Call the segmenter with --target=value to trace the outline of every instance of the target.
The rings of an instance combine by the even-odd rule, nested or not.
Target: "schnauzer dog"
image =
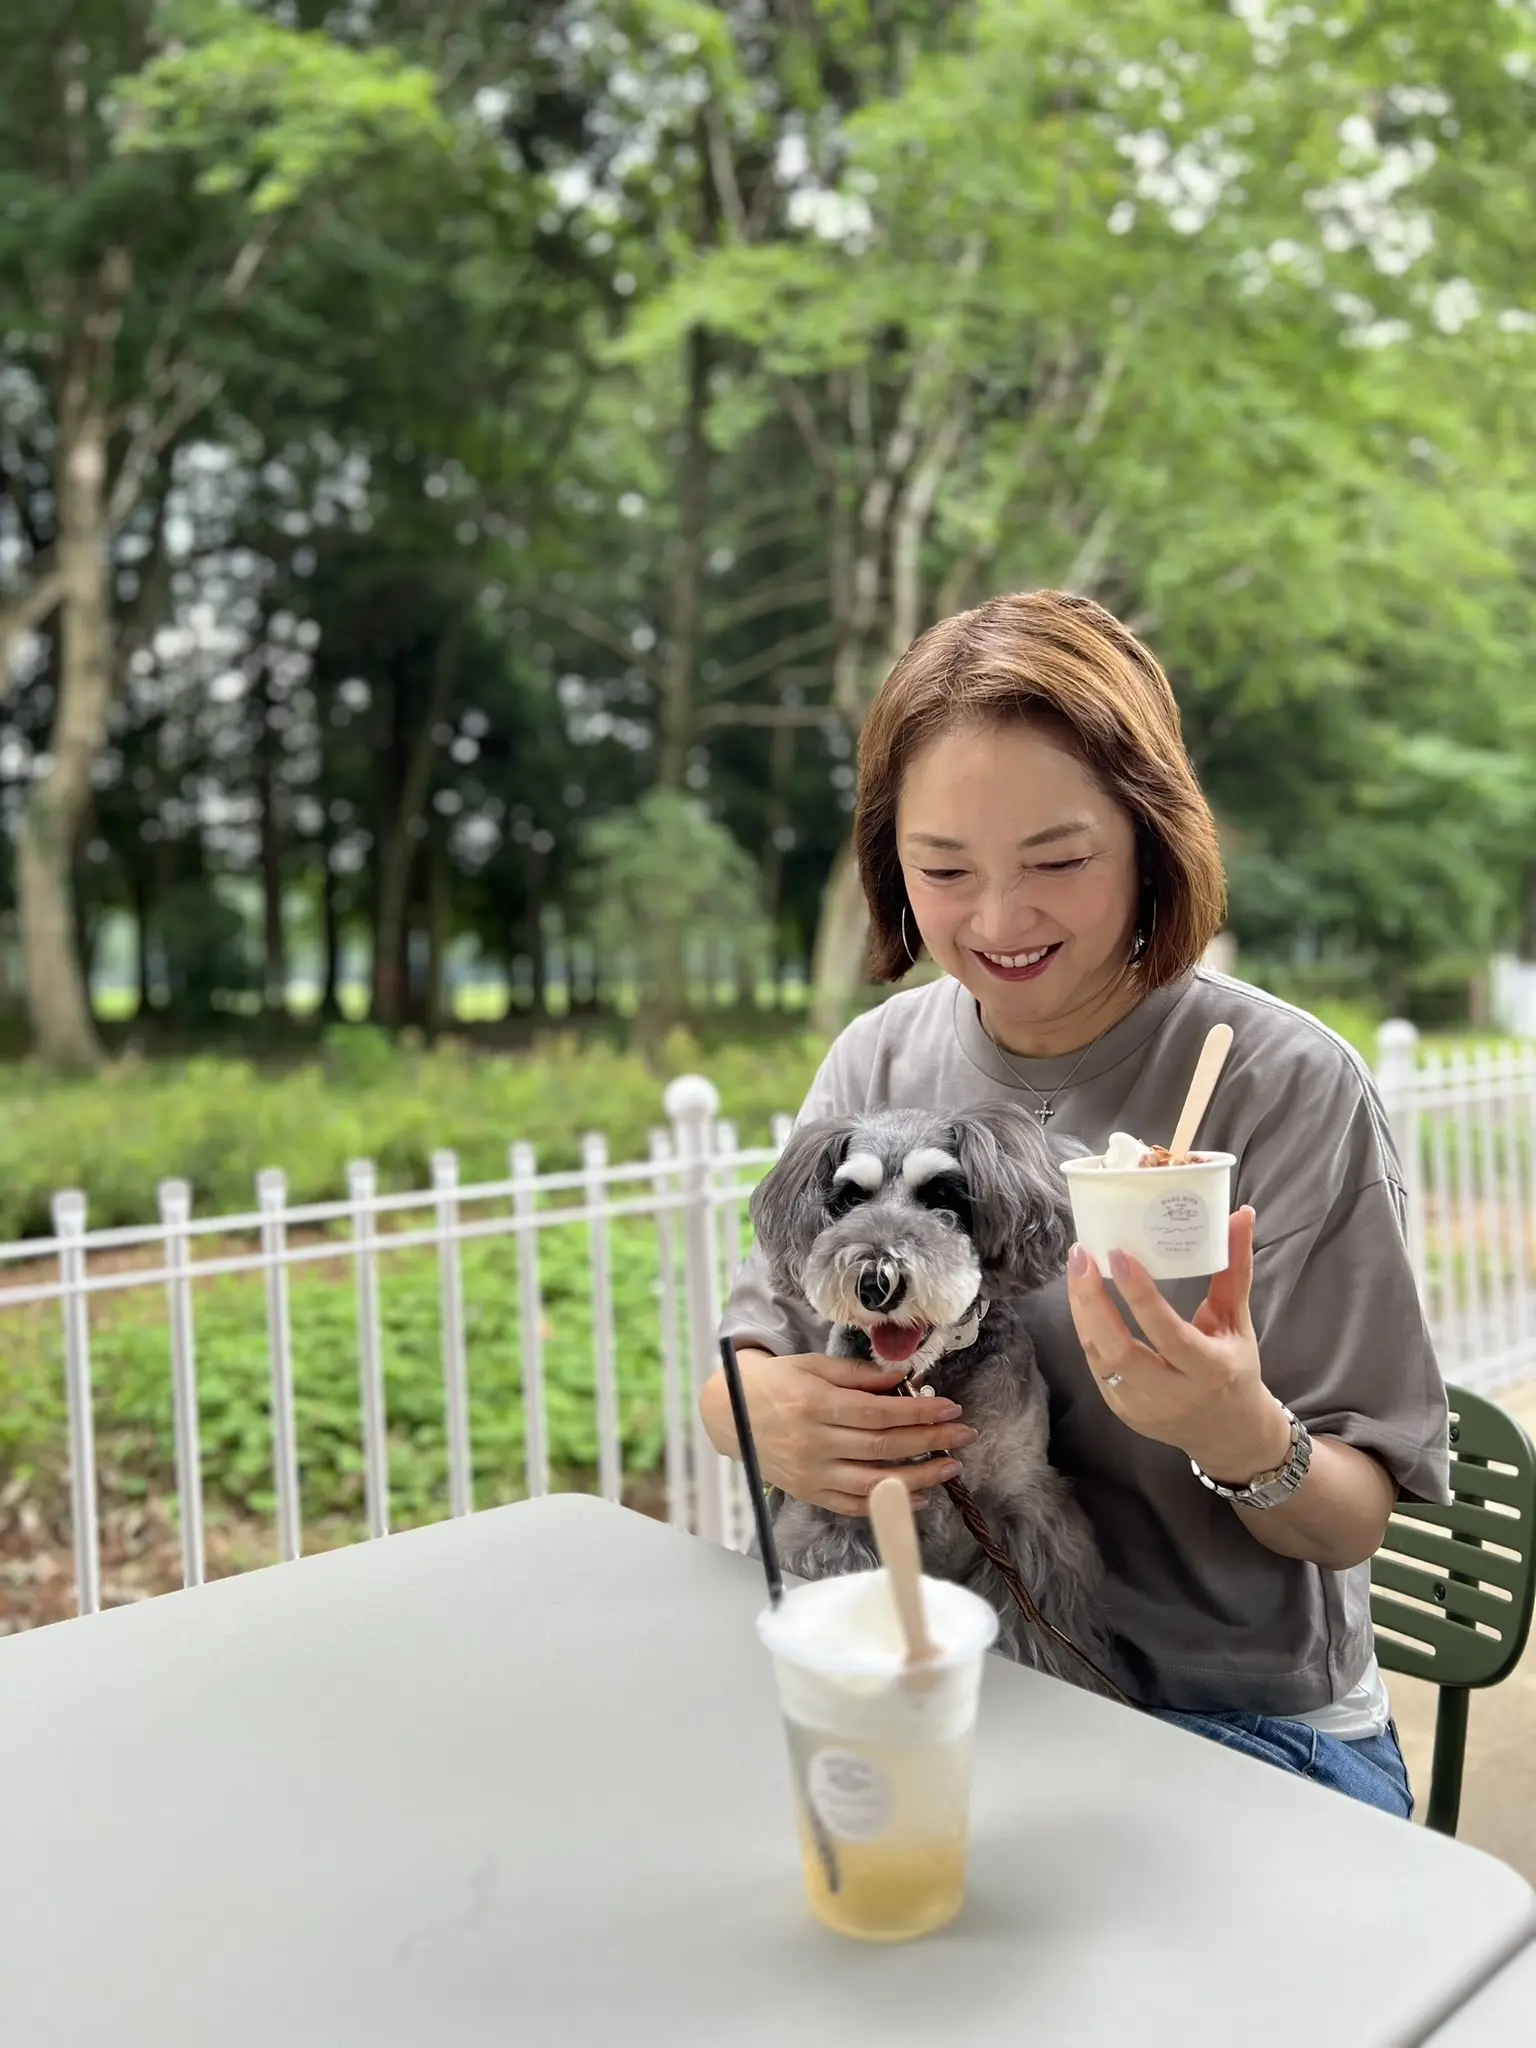
[[[911,1384],[958,1401],[980,1441],[957,1456],[967,1486],[1044,1617],[1100,1666],[1109,1658],[1109,1637],[1099,1603],[1101,1565],[1086,1515],[1048,1459],[1048,1396],[1016,1299],[1061,1271],[1073,1232],[1066,1188],[1038,1121],[1020,1107],[1000,1105],[946,1116],[908,1109],[818,1120],[798,1127],[750,1203],[755,1231],[777,1289],[799,1293],[833,1327],[828,1353],[907,1367]],[[1082,1685],[1084,1667],[1047,1633],[1029,1625],[942,1487],[936,1487],[917,1522],[925,1571],[966,1585],[989,1601],[1001,1617],[1000,1649],[1016,1660]],[[785,1569],[812,1580],[878,1565],[869,1523],[796,1501],[774,1488],[771,1499],[777,1543]]]

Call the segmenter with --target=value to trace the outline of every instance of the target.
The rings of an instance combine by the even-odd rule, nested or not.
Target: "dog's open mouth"
[[[906,1363],[914,1356],[930,1333],[927,1325],[881,1321],[870,1326],[868,1333],[872,1349],[877,1359],[883,1364],[894,1365]]]

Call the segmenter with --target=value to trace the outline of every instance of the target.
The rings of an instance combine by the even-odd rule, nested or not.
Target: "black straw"
[[[723,1335],[718,1343],[729,1395],[738,1444],[750,1493],[760,1551],[771,1605],[776,1608],[784,1598],[782,1575],[733,1339]]]

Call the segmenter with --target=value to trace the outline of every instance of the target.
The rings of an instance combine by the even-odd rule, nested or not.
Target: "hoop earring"
[[[915,966],[919,956],[913,949],[907,928],[907,914],[906,905],[902,904],[900,926],[904,946],[907,953],[910,965]]]
[[[1156,901],[1154,897],[1147,924],[1137,929],[1129,957],[1130,964],[1138,964],[1145,954],[1155,932],[1156,924]]]

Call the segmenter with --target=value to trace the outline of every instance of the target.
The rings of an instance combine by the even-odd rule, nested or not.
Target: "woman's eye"
[[[1077,871],[1087,865],[1087,855],[1068,860],[1038,864],[1038,871],[1052,874],[1069,873]]]
[[[940,884],[960,879],[965,871],[956,869],[934,870],[929,869],[920,871],[925,881]]]

